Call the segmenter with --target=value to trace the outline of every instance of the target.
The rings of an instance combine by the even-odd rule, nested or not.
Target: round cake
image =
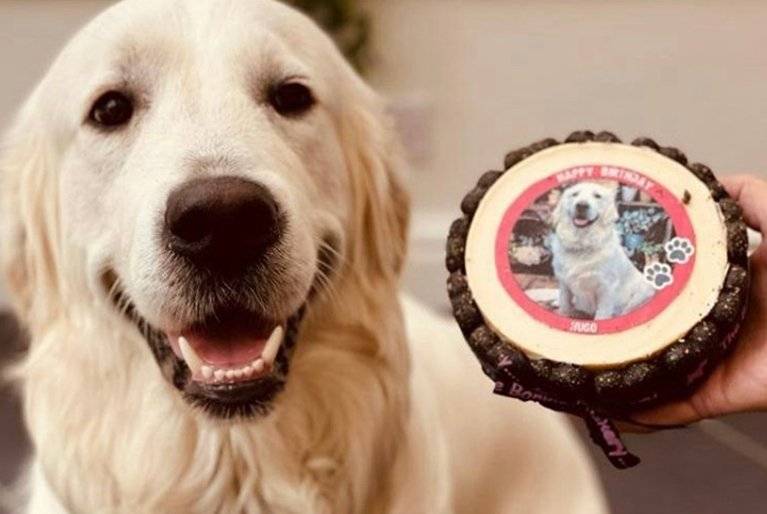
[[[689,163],[683,152],[642,137],[626,145],[610,132],[578,131],[560,143],[550,138],[507,154],[504,171],[487,171],[460,204],[463,215],[451,225],[447,246],[448,291],[456,320],[486,373],[497,383],[498,393],[536,401],[558,410],[626,419],[632,411],[687,395],[723,357],[735,338],[746,309],[749,282],[747,232],[739,206],[732,200],[707,166]]]

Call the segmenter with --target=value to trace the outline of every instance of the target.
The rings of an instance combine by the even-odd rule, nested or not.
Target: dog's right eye
[[[129,122],[132,117],[134,110],[133,101],[126,95],[117,91],[109,91],[98,98],[91,109],[89,116],[89,120],[93,123],[101,127],[112,128],[120,126]]]
[[[306,86],[299,82],[285,82],[273,88],[269,95],[269,102],[278,113],[284,116],[299,115],[309,110],[315,103],[315,99],[311,90]]]

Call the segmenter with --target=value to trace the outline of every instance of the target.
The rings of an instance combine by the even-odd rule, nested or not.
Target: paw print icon
[[[683,264],[688,262],[694,253],[694,248],[690,240],[685,238],[675,237],[666,243],[664,247],[667,261],[673,263]]]
[[[663,263],[653,263],[653,264],[646,266],[644,270],[644,278],[657,290],[661,290],[667,287],[673,283],[673,279],[671,267],[667,264]]]

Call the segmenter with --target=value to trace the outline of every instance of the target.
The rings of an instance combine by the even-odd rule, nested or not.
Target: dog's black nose
[[[171,193],[167,202],[165,217],[165,235],[168,246],[174,253],[187,257],[196,264],[219,271],[231,271],[258,262],[268,249],[277,242],[280,236],[280,219],[276,201],[266,188],[256,183],[237,177],[223,177],[198,179],[187,183]]]
[[[582,214],[586,213],[589,209],[589,205],[587,202],[583,201],[578,201],[575,206],[576,210],[577,213]]]

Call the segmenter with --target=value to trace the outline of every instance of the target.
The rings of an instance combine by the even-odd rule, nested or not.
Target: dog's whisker
[[[320,251],[325,253],[333,258],[338,266],[344,265],[344,255],[337,249],[329,243],[325,241],[320,241]]]
[[[337,308],[341,307],[340,294],[338,290],[337,285],[325,271],[318,269],[317,271],[316,280],[319,287],[316,289],[328,300],[333,308]]]

